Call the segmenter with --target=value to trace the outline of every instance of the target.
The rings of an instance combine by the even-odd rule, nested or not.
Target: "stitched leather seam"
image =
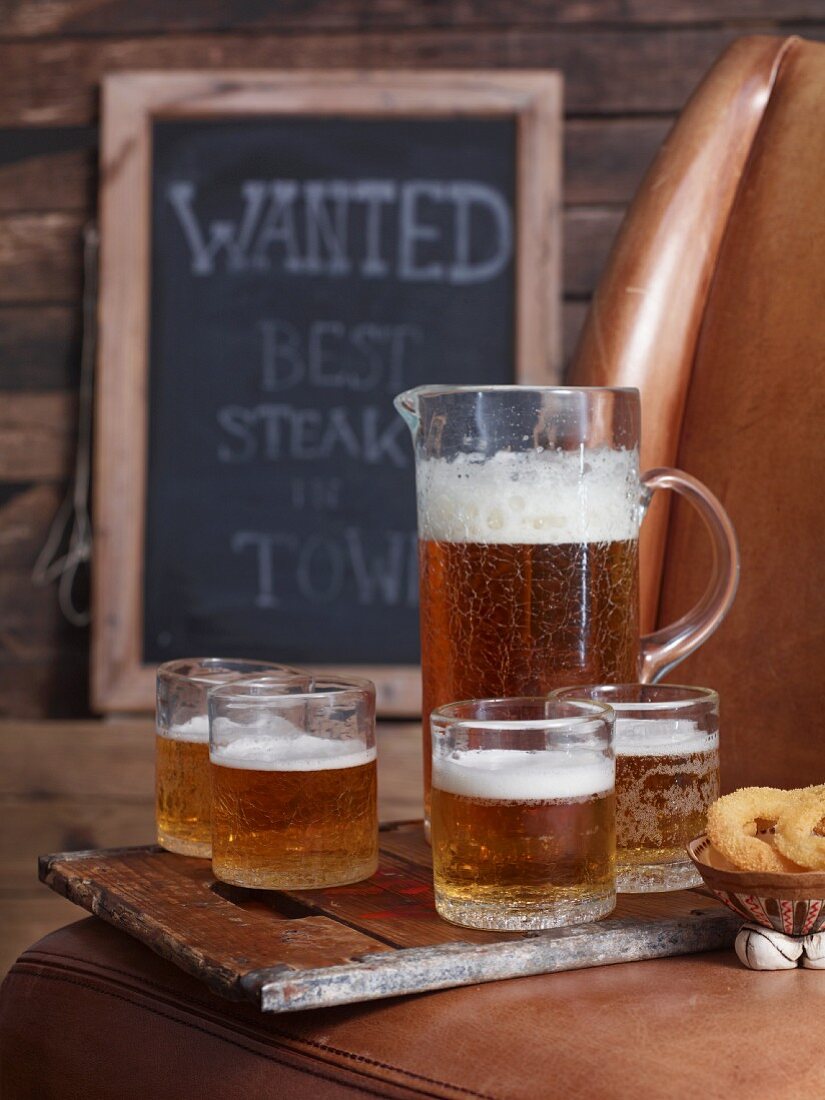
[[[307,1068],[290,1066],[289,1063],[270,1054],[256,1050],[249,1045],[222,1035],[193,1023],[189,1023],[159,1009],[138,1003],[133,999],[103,988],[99,985],[66,975],[50,974],[38,972],[39,978],[72,984],[108,996],[218,1039],[281,1065],[350,1087],[362,1087],[360,1083],[356,1086],[340,1081],[334,1077]],[[277,1035],[299,1044],[334,1053],[351,1061],[393,1072],[413,1080],[435,1085],[483,1100],[497,1100],[492,1095],[423,1075],[365,1056],[356,1054],[279,1030]],[[16,963],[8,973],[26,974],[26,970]],[[113,972],[134,978],[128,972],[109,967]],[[164,989],[156,983],[145,983],[159,990]],[[373,1095],[386,1096],[369,1089],[364,1089]],[[211,1007],[201,1002],[193,1001],[201,1007]],[[415,1088],[411,1084],[405,1087]]]
[[[119,968],[107,963],[103,964],[85,958],[64,953],[58,954],[38,950],[37,954],[53,960],[58,964],[67,959],[96,969],[118,975],[131,981],[168,996],[170,992],[168,987],[130,971]],[[214,1013],[214,1007],[206,1001],[189,994],[184,995],[174,991],[172,996]],[[36,963],[36,956],[33,952],[27,951],[18,959],[18,965],[32,962],[36,965],[45,965]],[[229,1002],[233,1003],[245,1003],[243,1002]]]

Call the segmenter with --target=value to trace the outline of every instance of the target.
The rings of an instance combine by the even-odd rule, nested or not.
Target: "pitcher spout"
[[[420,416],[418,404],[420,395],[430,387],[421,386],[410,389],[399,394],[395,397],[393,402],[396,409],[408,426],[414,437],[420,422]]]

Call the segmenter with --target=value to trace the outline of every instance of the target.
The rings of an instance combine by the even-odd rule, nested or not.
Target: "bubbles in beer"
[[[617,811],[617,838],[621,857],[629,863],[659,859],[684,859],[684,844],[703,830],[706,809],[719,794],[719,740],[717,731],[707,732],[690,719],[643,719],[618,717],[615,724]]]
[[[460,454],[452,460],[430,459],[420,462],[417,477],[420,539],[453,542],[559,545],[577,543],[608,543],[635,539],[638,535],[638,451],[605,449],[589,451],[536,451],[521,453],[500,452],[486,459],[476,454]]]

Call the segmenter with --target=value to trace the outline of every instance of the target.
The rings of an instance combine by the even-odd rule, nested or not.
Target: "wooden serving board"
[[[463,929],[440,919],[434,910],[430,853],[419,822],[382,827],[380,867],[376,875],[360,884],[317,891],[271,892],[239,889],[214,880],[209,861],[171,854],[155,846],[55,854],[40,857],[40,879],[55,891],[132,935],[224,997],[252,1001],[264,1011],[279,1012],[357,1002],[495,980],[718,949],[732,944],[740,920],[703,892],[690,890],[658,894],[621,895],[613,916],[595,923],[533,933],[502,933]]]

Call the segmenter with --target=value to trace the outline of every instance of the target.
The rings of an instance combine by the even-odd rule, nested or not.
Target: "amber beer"
[[[497,453],[482,463],[470,455],[422,461],[418,473],[423,714],[453,700],[543,694],[563,685],[594,681],[618,682],[636,679],[638,655],[638,519],[636,498],[632,495],[637,459],[636,451],[607,450],[589,453],[584,466],[579,452]],[[425,798],[430,786],[429,726],[424,723]]]
[[[272,889],[309,889],[348,884],[371,876],[377,868],[376,750],[357,742],[299,734],[286,740],[250,735],[211,748],[213,871],[222,881],[245,887]]]
[[[719,740],[717,731],[704,731],[689,719],[651,720],[624,719],[618,717],[616,723],[617,859],[623,887],[642,887],[653,871],[660,886],[668,886],[668,866],[673,865],[677,885],[687,843],[704,831],[707,807],[719,796]]]
[[[272,683],[302,687],[309,681],[309,675],[288,667],[267,662],[230,658],[183,658],[161,664],[157,671],[156,722],[156,829],[158,843],[169,851],[204,858],[211,856],[211,793],[209,767],[209,724],[206,699],[210,690],[245,676],[267,677]]]
[[[437,909],[446,918],[480,927],[539,927],[593,919],[611,911],[614,902],[615,816],[612,762],[591,752],[571,762],[564,752],[552,750],[538,754],[513,750],[470,750],[435,759],[432,795],[433,858]],[[534,915],[553,912],[552,920],[533,921]]]
[[[158,730],[156,737],[156,818],[158,843],[166,849],[182,854],[208,858],[211,852],[211,790],[209,772],[208,718],[204,714],[165,731]]]

